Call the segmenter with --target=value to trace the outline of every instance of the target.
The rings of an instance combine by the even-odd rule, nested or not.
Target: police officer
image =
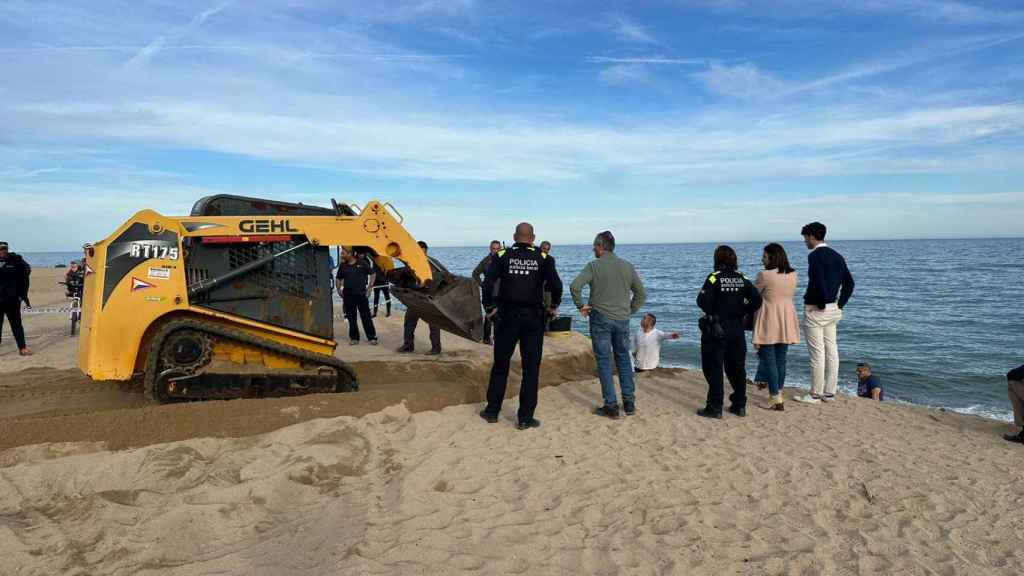
[[[733,391],[730,398],[729,412],[741,417],[746,416],[746,375],[745,368],[746,340],[744,332],[744,316],[752,316],[762,304],[762,298],[756,287],[737,270],[737,255],[731,247],[722,245],[716,249],[714,255],[715,272],[708,276],[697,299],[698,306],[706,313],[701,322],[701,365],[709,387],[706,407],[698,411],[699,416],[722,419],[724,395],[723,368],[730,382]]]
[[[545,317],[555,314],[560,303],[563,287],[553,261],[532,245],[535,239],[533,227],[528,223],[521,223],[516,227],[513,246],[496,254],[489,266],[482,284],[482,303],[489,316],[497,322],[494,340],[494,358],[487,395],[487,405],[479,415],[489,423],[496,423],[504,399],[512,355],[518,343],[520,349],[522,369],[517,429],[539,428],[541,422],[533,417],[537,402],[539,373],[542,354]],[[546,288],[552,295],[550,308],[544,309],[544,294]],[[496,297],[493,289],[499,283]]]

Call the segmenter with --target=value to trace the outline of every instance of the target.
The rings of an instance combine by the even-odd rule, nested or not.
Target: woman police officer
[[[744,330],[744,316],[752,316],[762,304],[761,295],[754,285],[737,271],[737,255],[731,247],[723,245],[714,250],[714,272],[708,276],[697,298],[697,304],[705,314],[701,321],[701,366],[709,386],[706,407],[698,411],[698,415],[711,418],[722,418],[724,396],[723,367],[732,387],[729,411],[738,416],[746,416],[746,373],[745,368],[746,340]]]

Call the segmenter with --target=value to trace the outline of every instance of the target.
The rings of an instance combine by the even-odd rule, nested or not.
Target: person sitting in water
[[[872,374],[872,370],[870,364],[866,362],[857,363],[856,372],[858,379],[858,389],[857,393],[858,397],[872,399],[878,401],[883,401],[883,389],[879,377]]]
[[[1010,371],[1007,375],[1009,398],[1013,409],[1015,425],[1022,428],[1020,432],[1016,434],[1007,434],[1003,436],[1005,440],[1024,444],[1024,365]]]
[[[681,335],[677,332],[664,332],[655,328],[657,320],[654,314],[646,313],[641,320],[641,328],[632,335],[632,347],[635,371],[640,372],[649,371],[658,368],[660,360],[661,341],[669,339],[679,339]]]

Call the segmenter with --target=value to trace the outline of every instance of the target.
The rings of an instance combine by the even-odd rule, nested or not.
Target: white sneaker
[[[820,404],[822,400],[818,397],[811,394],[804,394],[806,395],[794,397],[793,400],[797,402],[809,404]]]

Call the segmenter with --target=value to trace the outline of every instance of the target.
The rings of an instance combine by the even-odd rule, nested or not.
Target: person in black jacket
[[[502,248],[502,243],[497,240],[491,240],[489,247],[489,254],[483,258],[472,272],[472,277],[482,284],[485,275],[491,263],[495,256]],[[493,324],[490,318],[485,316],[484,321],[484,328],[483,343],[487,345],[492,345],[492,330]]]
[[[412,353],[415,349],[415,331],[420,319],[416,313],[407,309],[405,315],[403,325],[403,344],[397,351],[400,353]],[[431,348],[426,355],[436,356],[442,354],[442,346],[441,341],[440,328],[428,323],[428,331]],[[426,255],[430,249],[425,241],[418,241],[417,244]]]
[[[793,399],[799,402],[815,404],[834,400],[837,388],[839,369],[839,357],[837,341],[837,326],[843,315],[843,309],[854,292],[854,280],[843,257],[825,243],[826,226],[819,222],[814,222],[804,226],[801,233],[810,252],[808,256],[808,283],[804,298],[805,309],[804,318],[804,328],[812,374],[812,389],[810,393]]]
[[[1012,435],[1008,434],[1004,435],[1004,439],[1008,441],[1024,444],[1024,365],[1010,371],[1007,375],[1009,397],[1014,413],[1014,422],[1016,426],[1021,427],[1021,431],[1017,434]]]
[[[358,255],[350,249],[343,249],[341,253],[342,261],[339,265],[336,276],[336,288],[342,299],[344,315],[349,324],[349,332],[350,344],[357,345],[360,340],[360,335],[358,322],[361,318],[364,331],[368,340],[371,345],[376,345],[378,341],[374,324],[369,310],[368,290],[374,283],[374,274],[373,269],[367,258]]]
[[[521,430],[540,426],[540,421],[533,417],[537,403],[539,372],[542,359],[545,317],[555,315],[560,304],[563,287],[552,260],[533,246],[534,230],[530,223],[521,223],[516,227],[513,246],[496,254],[489,266],[482,285],[482,304],[488,316],[496,321],[493,364],[487,394],[487,405],[479,414],[488,424],[497,422],[505,394],[511,358],[518,343],[522,364],[522,381],[520,390],[517,428]],[[550,290],[552,297],[550,308],[544,309],[544,289]],[[498,283],[497,296],[494,289]]]
[[[30,285],[31,266],[19,255],[9,251],[8,242],[0,242],[0,339],[2,336],[4,317],[9,321],[20,355],[27,356],[32,354],[26,343],[21,317],[21,303],[24,302],[27,307],[31,308],[28,292]]]
[[[744,316],[753,315],[761,306],[762,298],[756,287],[742,274],[737,271],[738,266],[736,253],[731,247],[723,245],[716,249],[714,255],[714,266],[716,271],[708,276],[697,298],[697,304],[706,315],[701,321],[701,366],[709,387],[706,406],[698,411],[699,416],[722,419],[724,396],[723,368],[732,388],[729,412],[741,417],[746,416],[746,373],[745,369],[746,341],[744,330]]]

